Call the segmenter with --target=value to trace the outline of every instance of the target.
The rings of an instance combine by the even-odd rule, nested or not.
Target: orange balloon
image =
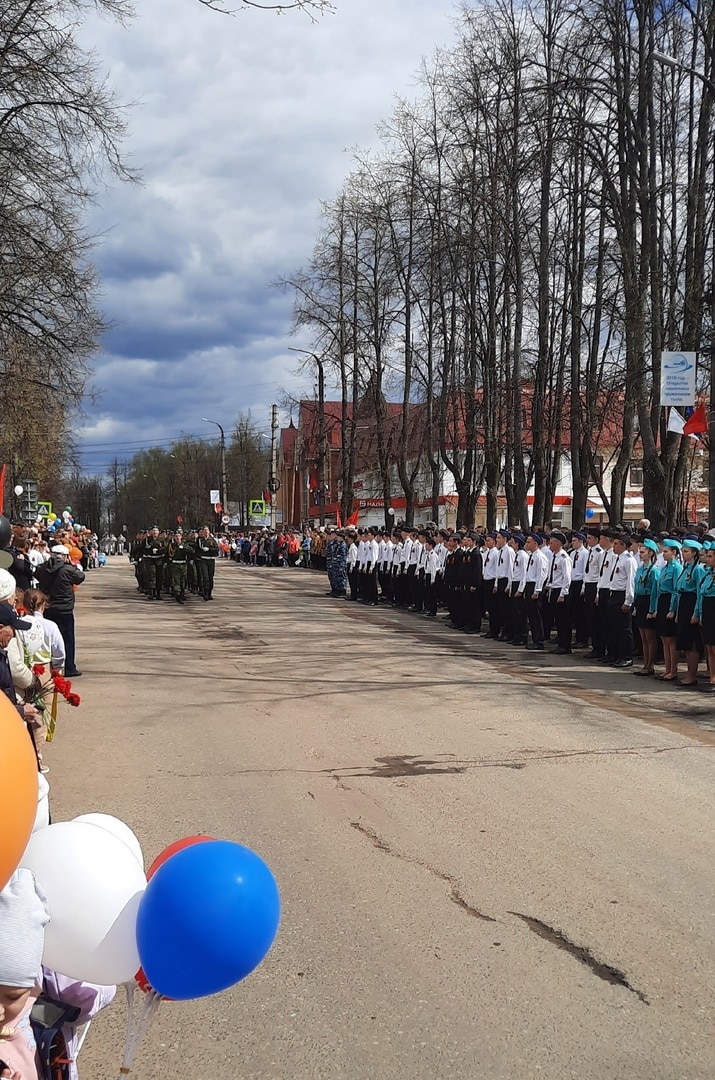
[[[4,887],[17,867],[28,843],[37,812],[38,792],[38,773],[37,762],[29,734],[19,714],[4,693],[0,692],[0,766],[2,770],[2,782],[0,786],[0,889]]]

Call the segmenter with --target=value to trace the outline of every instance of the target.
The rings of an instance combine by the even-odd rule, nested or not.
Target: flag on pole
[[[674,408],[671,408],[669,414],[667,425],[667,431],[676,433],[681,435],[684,433],[685,421],[684,417]]]
[[[708,431],[709,423],[704,403],[702,400],[698,405],[690,418],[684,425],[683,430],[683,434],[688,435],[698,435]]]

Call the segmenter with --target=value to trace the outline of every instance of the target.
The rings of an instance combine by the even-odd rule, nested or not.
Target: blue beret
[[[701,542],[697,538],[693,538],[689,537],[684,538],[682,546],[700,551],[703,546]]]
[[[659,551],[658,544],[653,539],[647,538],[642,541],[642,545],[648,549],[656,553]]]
[[[666,548],[681,550],[682,544],[676,539],[668,538],[663,541],[663,546]]]
[[[574,532],[572,538],[573,539],[577,539],[583,542],[586,542],[587,538],[586,534],[582,532]]]

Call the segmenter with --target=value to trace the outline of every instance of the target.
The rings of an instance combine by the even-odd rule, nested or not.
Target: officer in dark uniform
[[[480,548],[483,541],[477,532],[471,531],[465,535],[463,542],[463,553],[460,566],[460,575],[463,630],[469,634],[477,634],[481,628],[481,612],[483,573],[483,563]]]
[[[211,535],[209,527],[205,525],[201,530],[196,541],[196,557],[195,561],[197,572],[198,591],[205,601],[213,599],[212,593],[214,584],[215,562],[219,554],[219,548],[217,540]]]

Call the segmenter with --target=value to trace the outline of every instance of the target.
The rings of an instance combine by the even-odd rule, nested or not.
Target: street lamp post
[[[225,439],[225,435],[224,430],[221,424],[208,418],[202,417],[202,421],[211,423],[218,427],[220,432],[221,471],[221,501],[222,511],[225,515],[228,511],[227,506],[227,491],[226,468]]]
[[[711,280],[709,300],[711,320],[709,371],[708,456],[708,515],[710,525],[715,525],[715,235],[713,241],[713,262],[711,268]],[[711,104],[715,107],[715,83],[700,71],[685,64],[670,55],[654,50],[652,54],[654,60],[662,65],[684,71],[700,81],[709,95]],[[715,160],[713,166],[715,176]]]

